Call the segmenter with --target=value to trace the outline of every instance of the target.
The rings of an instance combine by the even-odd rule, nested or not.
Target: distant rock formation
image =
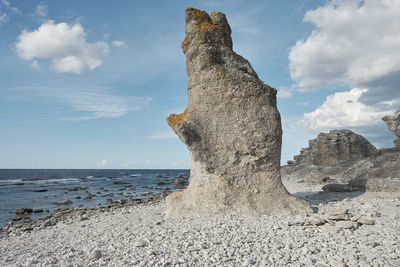
[[[300,179],[307,183],[316,184],[328,184],[322,188],[328,191],[400,191],[400,148],[391,148],[378,150],[363,137],[348,130],[334,130],[327,133],[320,133],[317,138],[309,141],[309,147],[301,150],[300,154],[294,157],[295,161],[290,161],[287,166],[283,166],[281,170],[282,177],[285,179]],[[396,123],[394,116],[386,119],[393,125]]]
[[[276,90],[260,80],[248,61],[232,50],[231,30],[224,14],[219,12],[208,13],[190,7],[186,11],[186,36],[182,44],[182,49],[186,56],[186,67],[189,78],[188,87],[188,106],[183,113],[169,115],[167,122],[189,149],[192,161],[190,183],[186,190],[174,193],[167,197],[167,217],[190,217],[217,214],[281,214],[293,212],[312,212],[308,204],[291,196],[282,184],[280,174],[281,137],[282,133],[280,115],[276,106]]]
[[[342,129],[344,130],[333,130],[328,133],[320,133],[317,138],[309,141],[309,147],[301,150],[299,155],[295,156],[294,159],[296,164],[312,164],[318,166],[332,166],[341,163],[346,163],[353,162],[360,159],[369,157],[377,153],[377,149],[368,141],[363,137],[349,130]]]
[[[394,133],[398,138],[395,140],[394,141],[395,147],[396,147],[400,148],[400,110],[398,110],[395,114],[394,116],[386,116],[382,118],[382,119],[387,125],[390,131]]]

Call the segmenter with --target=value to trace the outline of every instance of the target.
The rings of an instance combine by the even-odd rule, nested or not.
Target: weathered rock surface
[[[188,89],[188,106],[182,114],[170,114],[167,120],[169,124],[189,149],[192,161],[190,183],[186,190],[174,193],[167,197],[167,217],[189,217],[216,214],[267,214],[311,211],[308,205],[290,195],[281,183],[280,172],[281,136],[282,135],[280,115],[276,107],[276,90],[260,80],[248,61],[232,51],[231,29],[223,13],[217,12],[208,13],[190,7],[186,11],[186,36],[181,46],[187,58],[186,65],[189,78]]]
[[[328,184],[323,187],[323,190],[333,192],[368,191],[400,191],[400,149],[396,148],[382,149],[378,150],[373,146],[364,138],[347,130],[335,130],[327,134],[319,134],[317,138],[309,141],[310,145],[308,148],[302,150],[299,156],[295,156],[296,162],[291,162],[281,170],[282,176],[286,179],[295,179],[300,176],[306,183],[317,184]]]
[[[399,147],[400,149],[400,110],[398,110],[395,114],[394,116],[386,116],[381,119],[388,125],[389,130],[395,134],[398,138],[395,140],[394,141],[395,147]]]
[[[333,130],[328,133],[320,133],[317,138],[309,141],[309,147],[301,150],[300,154],[294,157],[295,162],[298,164],[312,164],[318,166],[331,166],[343,163],[353,162],[357,160],[375,155],[377,153],[377,149],[368,141],[363,137],[349,130],[342,129],[344,130]]]

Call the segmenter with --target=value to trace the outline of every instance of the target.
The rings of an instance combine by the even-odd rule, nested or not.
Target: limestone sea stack
[[[189,149],[192,159],[190,182],[187,189],[168,195],[167,200],[167,217],[193,217],[217,214],[228,214],[251,215],[297,213],[312,212],[308,204],[291,196],[282,184],[280,174],[281,139],[282,133],[280,115],[276,106],[276,89],[264,84],[258,77],[248,61],[232,50],[231,29],[224,14],[219,12],[208,13],[189,7],[186,11],[186,36],[182,44],[183,51],[186,56],[186,68],[189,79],[188,86],[188,106],[183,113],[170,115],[167,119],[168,123]]]

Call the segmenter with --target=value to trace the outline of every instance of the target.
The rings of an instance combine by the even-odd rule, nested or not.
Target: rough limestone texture
[[[377,149],[368,141],[364,137],[349,130],[333,130],[328,133],[320,133],[317,138],[309,141],[309,147],[301,150],[299,155],[295,156],[294,159],[296,164],[312,164],[318,166],[331,166],[343,163],[353,162],[360,159],[369,157],[377,154]]]
[[[276,106],[276,90],[266,85],[260,80],[248,61],[232,50],[231,30],[224,14],[219,12],[208,13],[190,7],[186,11],[186,36],[182,44],[183,51],[186,56],[186,67],[189,78],[188,87],[188,106],[183,113],[169,115],[167,122],[189,149],[192,161],[190,183],[184,191],[174,193],[167,197],[167,217],[194,217],[221,214],[225,215],[234,214],[246,215],[279,214],[298,212],[311,212],[308,204],[291,196],[282,184],[280,174],[281,139],[282,133],[280,115]]]
[[[398,138],[395,140],[394,141],[395,147],[396,147],[400,148],[400,110],[398,110],[395,114],[394,116],[386,116],[381,119],[384,121],[385,121],[390,131],[394,133]]]
[[[317,138],[309,141],[309,147],[301,151],[300,155],[294,157],[296,161],[288,162],[288,165],[281,168],[281,174],[284,180],[300,179],[309,184],[327,184],[323,188],[324,190],[337,192],[342,191],[385,191],[389,192],[400,191],[400,147],[382,149],[378,150],[363,137],[348,130],[335,130],[327,134],[323,133],[319,134]]]

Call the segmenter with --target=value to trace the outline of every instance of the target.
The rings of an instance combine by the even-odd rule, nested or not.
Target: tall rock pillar
[[[181,46],[186,56],[186,67],[189,78],[188,87],[188,106],[183,113],[170,115],[167,119],[168,123],[189,149],[192,161],[189,187],[183,191],[173,193],[167,197],[167,217],[190,217],[217,214],[238,214],[245,215],[282,214],[296,212],[311,212],[310,208],[306,203],[291,196],[282,184],[280,174],[281,139],[282,133],[280,115],[276,106],[276,90],[260,80],[248,61],[232,50],[231,30],[224,14],[219,12],[208,13],[190,7],[186,11],[186,36]]]

